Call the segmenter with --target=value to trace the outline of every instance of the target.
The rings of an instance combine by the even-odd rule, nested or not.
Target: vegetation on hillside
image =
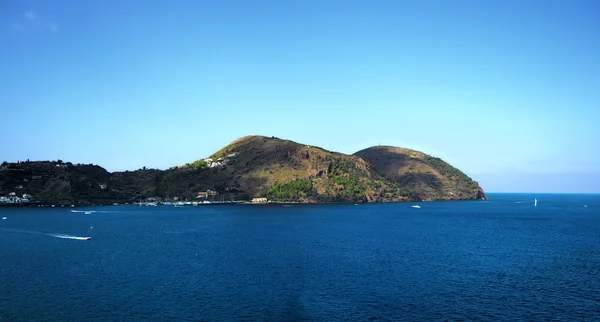
[[[359,156],[372,165],[375,171],[391,179],[410,194],[412,198],[427,200],[434,200],[438,199],[447,200],[478,199],[483,199],[487,198],[479,185],[464,173],[439,158],[430,156],[420,152],[407,149],[384,146],[378,146],[359,151],[355,155]]]
[[[305,200],[312,196],[314,193],[311,179],[300,179],[290,182],[281,184],[279,183],[270,189],[267,194],[267,198],[271,200],[276,200],[285,202]]]
[[[433,168],[441,174],[451,180],[460,182],[461,181],[470,188],[474,189],[478,189],[478,183],[473,180],[464,173],[459,170],[446,162],[439,158],[427,155],[423,158],[423,162]]]

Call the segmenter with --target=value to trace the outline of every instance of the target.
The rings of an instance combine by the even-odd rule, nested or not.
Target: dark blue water
[[[0,321],[47,320],[64,321],[87,320],[200,320],[211,321],[234,320],[454,320],[600,320],[600,195],[501,195],[484,202],[425,202],[420,209],[412,209],[409,204],[278,206],[141,207],[135,206],[112,206],[85,208],[100,211],[89,215],[70,212],[71,208],[24,209],[0,208],[0,233]],[[61,238],[54,234],[93,237],[89,241]],[[532,207],[535,196],[539,207]]]

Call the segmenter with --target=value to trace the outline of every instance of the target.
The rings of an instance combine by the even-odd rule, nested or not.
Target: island
[[[435,200],[483,200],[488,199],[479,184],[457,169],[440,159],[417,151],[398,147],[382,146],[371,147],[349,155],[274,137],[251,135],[236,140],[210,156],[164,170],[143,168],[134,171],[110,172],[97,165],[54,161],[3,162],[0,169],[0,203],[24,205],[37,203],[63,205],[80,205],[149,202],[174,202],[217,203],[253,201],[257,203],[279,202],[314,203],[347,203],[392,202]]]

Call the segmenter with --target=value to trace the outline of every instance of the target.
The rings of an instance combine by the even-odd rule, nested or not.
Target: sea
[[[539,321],[600,321],[600,194],[490,194],[490,201],[432,202],[410,203],[311,205],[268,205],[144,206],[130,205],[63,208],[0,208],[0,232],[0,321],[396,321],[497,321],[516,320]]]

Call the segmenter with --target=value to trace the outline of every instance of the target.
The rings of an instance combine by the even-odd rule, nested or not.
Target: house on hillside
[[[268,202],[267,198],[253,198],[251,202],[255,204],[260,203],[266,203]]]
[[[210,196],[214,197],[218,194],[216,191],[208,190],[207,191],[203,191],[199,192],[198,193],[196,198],[206,199]]]

